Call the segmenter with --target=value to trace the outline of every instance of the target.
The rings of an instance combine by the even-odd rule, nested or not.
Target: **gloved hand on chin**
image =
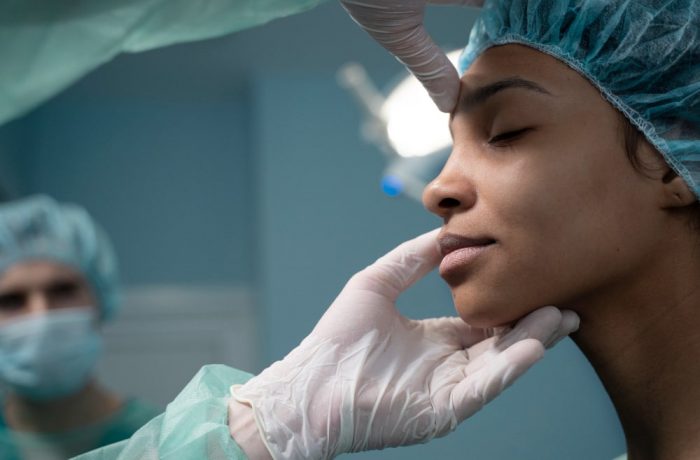
[[[573,312],[547,307],[535,311],[518,322],[513,328],[489,329],[472,328],[458,317],[412,320],[401,315],[394,306],[399,294],[435,267],[440,259],[436,230],[401,245],[352,277],[309,335],[281,361],[276,362],[242,386],[231,387],[233,398],[229,407],[231,433],[252,458],[297,459],[329,459],[339,454],[421,443],[445,435],[499,394],[544,355],[544,349],[578,328],[578,318]],[[262,439],[257,438],[248,425],[248,435],[253,442],[245,441],[244,426],[253,416]]]

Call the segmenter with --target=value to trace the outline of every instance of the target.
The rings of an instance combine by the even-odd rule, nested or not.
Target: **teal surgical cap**
[[[71,204],[60,204],[51,198],[39,195],[0,205],[0,274],[16,263],[31,260],[50,260],[69,265],[84,275],[90,284],[97,298],[102,319],[109,319],[117,308],[118,300],[116,259],[111,245],[105,233],[82,207]]]
[[[700,198],[700,0],[487,0],[471,33],[469,42],[460,59],[459,68],[462,73],[486,50],[493,46],[516,43],[531,47],[559,59],[586,78],[646,136],[672,167]]]

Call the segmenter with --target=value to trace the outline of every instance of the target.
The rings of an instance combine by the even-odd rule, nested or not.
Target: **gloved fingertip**
[[[400,294],[433,269],[439,264],[441,257],[439,243],[437,237],[441,229],[435,229],[401,244],[352,277],[346,285],[344,291],[360,289],[374,292],[381,295],[388,300],[392,302],[396,300]]]
[[[456,98],[448,95],[444,95],[432,95],[431,96],[437,107],[441,112],[446,113],[451,113],[456,105]]]
[[[445,78],[445,80],[441,83],[439,91],[433,88],[427,88],[431,97],[440,111],[447,113],[451,113],[456,106],[459,93],[459,80],[450,78]],[[435,86],[433,81],[431,86]]]
[[[405,263],[412,262],[420,266],[427,264],[434,265],[438,263],[441,257],[438,236],[441,230],[440,228],[436,228],[401,244],[394,249],[377,260],[377,262],[398,259]],[[413,260],[406,260],[406,255],[415,256]]]
[[[572,333],[578,331],[580,324],[580,319],[577,313],[571,310],[561,310],[562,318],[562,328],[566,333],[567,335]]]
[[[561,317],[558,328],[554,330],[548,339],[543,343],[547,349],[551,348],[572,333],[577,331],[579,326],[580,321],[578,315],[574,312],[570,310],[560,310]]]
[[[543,358],[545,353],[545,348],[541,341],[533,338],[526,338],[515,343],[510,347],[505,352],[512,362],[518,363],[526,368],[528,368],[536,362]]]
[[[555,317],[560,321],[561,319],[562,314],[562,310],[553,305],[549,305],[538,308],[535,312],[539,315],[545,315]]]

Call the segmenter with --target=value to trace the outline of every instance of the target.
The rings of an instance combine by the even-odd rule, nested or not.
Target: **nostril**
[[[459,206],[460,202],[456,199],[452,198],[443,198],[438,204],[439,208],[444,209],[451,209]]]

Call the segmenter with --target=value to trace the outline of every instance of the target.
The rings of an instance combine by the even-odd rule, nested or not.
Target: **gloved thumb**
[[[438,264],[441,257],[437,236],[440,229],[436,229],[403,243],[363,270],[354,275],[347,284],[344,290],[353,290],[357,289],[373,292],[394,303],[399,295],[418,280],[422,278]]]

